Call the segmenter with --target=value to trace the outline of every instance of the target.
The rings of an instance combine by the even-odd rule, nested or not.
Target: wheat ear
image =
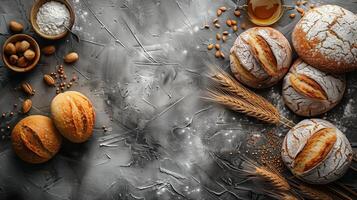
[[[255,169],[255,173],[264,179],[272,185],[277,189],[281,191],[289,191],[291,188],[289,184],[285,178],[278,174],[264,167],[256,167]]]
[[[306,196],[310,199],[315,200],[332,200],[333,198],[331,197],[326,193],[325,192],[315,188],[301,184],[297,187],[301,193]]]

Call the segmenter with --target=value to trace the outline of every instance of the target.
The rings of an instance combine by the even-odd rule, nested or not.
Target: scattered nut
[[[53,77],[47,74],[45,74],[43,78],[44,82],[49,86],[54,86],[55,85],[55,81]]]
[[[304,9],[303,9],[299,7],[295,9],[301,14],[304,13]]]
[[[230,34],[229,33],[228,31],[225,31],[221,34],[226,35]]]
[[[296,14],[294,13],[292,13],[288,16],[291,18],[295,18]]]
[[[220,24],[216,23],[217,24],[214,24],[216,28],[220,28]]]
[[[75,52],[70,52],[72,53],[68,53],[64,58],[64,61],[67,63],[71,63],[76,62],[79,58],[78,54]]]
[[[232,28],[232,29],[235,33],[238,29],[238,26],[236,25],[235,24]]]
[[[35,92],[32,87],[29,83],[23,83],[21,86],[22,90],[27,94],[30,95],[34,95]]]
[[[207,47],[208,51],[209,50],[213,49],[214,45],[213,44],[209,44]]]
[[[32,107],[32,101],[29,99],[27,99],[23,102],[22,107],[22,112],[25,114],[29,112]]]
[[[227,21],[226,19],[226,23],[228,27],[231,27],[232,25],[232,21],[228,19]]]
[[[234,14],[236,17],[240,17],[241,13],[239,10],[235,10],[234,13]]]
[[[13,54],[15,55],[11,55],[9,58],[9,62],[13,65],[16,65],[18,61],[18,59],[19,59],[17,55]]]
[[[50,45],[46,46],[42,48],[42,53],[43,51],[44,55],[48,55],[46,56],[51,55],[54,53],[55,53],[56,49],[54,45]]]
[[[225,42],[226,42],[227,38],[227,36],[225,35],[222,36],[222,41]]]
[[[29,64],[28,63],[27,59],[23,56],[21,57],[17,60],[17,66],[20,67],[25,67]]]
[[[5,53],[9,55],[16,54],[16,48],[14,44],[13,43],[9,43],[7,44],[6,45],[4,51]]]
[[[215,49],[218,50],[220,49],[220,45],[219,44],[215,44]]]
[[[24,57],[28,60],[30,61],[34,59],[35,57],[35,52],[33,50],[29,49],[24,52]]]
[[[216,58],[220,58],[221,56],[221,55],[220,51],[216,51],[215,56]]]
[[[17,33],[22,32],[24,27],[23,26],[21,23],[14,21],[10,21],[9,26],[10,30],[13,32]]]
[[[218,17],[221,16],[222,12],[222,10],[218,9],[216,13]]]
[[[218,32],[216,35],[216,39],[219,40],[221,39],[221,36]]]
[[[216,18],[213,20],[213,24],[216,24],[218,22],[218,18]]]
[[[222,10],[220,11],[224,12],[228,9],[224,6],[220,7],[219,10]]]
[[[233,25],[237,25],[237,21],[235,20],[231,20],[232,24]]]

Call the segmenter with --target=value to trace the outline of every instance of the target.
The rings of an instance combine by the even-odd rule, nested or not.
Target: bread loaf
[[[59,94],[52,100],[51,105],[51,112],[55,125],[61,134],[66,138],[72,142],[76,143],[80,143],[84,142],[88,140],[92,134],[95,121],[95,111],[93,106],[91,102],[87,97],[82,94],[78,92],[72,91],[69,91]]]
[[[32,163],[42,163],[47,161],[53,157],[60,149],[62,139],[61,136],[56,129],[51,119],[45,116],[37,115],[32,115],[21,120],[14,128],[11,135],[12,145],[15,152],[21,159],[27,162]]]
[[[322,114],[328,111],[338,104],[342,98],[345,90],[346,85],[345,76],[343,75],[333,75],[326,73],[314,68],[301,60],[302,59],[297,59],[294,63],[285,77],[283,83],[283,89],[282,94],[285,104],[295,113],[302,116],[314,116]]]
[[[357,16],[353,13],[343,8],[336,5],[324,5],[310,10],[303,17],[297,24],[294,29],[292,35],[292,39],[293,45],[298,55],[308,64],[321,70],[333,73],[341,73],[357,69]]]
[[[345,135],[332,124],[322,119],[306,119],[299,123],[288,132],[284,139],[282,149],[282,158],[285,164],[295,176],[309,183],[318,184],[325,184],[333,181],[341,177],[348,169],[352,159],[353,153],[351,145]]]
[[[289,43],[285,37],[277,30],[267,27],[255,27],[248,30],[239,35],[230,51],[230,62],[231,70],[236,78],[245,85],[255,88],[263,88],[271,86],[278,82],[286,73],[290,67],[292,56],[292,51]]]

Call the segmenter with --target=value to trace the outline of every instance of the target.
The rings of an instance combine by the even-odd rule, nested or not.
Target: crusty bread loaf
[[[299,178],[307,182],[315,184],[325,184],[333,181],[341,177],[348,169],[352,159],[353,153],[351,145],[345,135],[332,124],[322,119],[307,119],[300,122],[289,131],[285,137],[282,146],[282,158],[285,164],[290,170],[294,174]]]
[[[93,106],[91,102],[87,97],[82,94],[78,92],[72,91],[69,91],[59,94],[52,100],[51,105],[51,111],[52,117],[57,128],[62,135],[66,138],[72,142],[76,143],[80,143],[84,142],[90,138],[92,134],[94,126],[95,120],[95,111]]]
[[[56,129],[52,121],[49,117],[38,115],[32,115],[21,120],[14,128],[11,135],[12,145],[15,152],[21,159],[27,162],[32,163],[42,163],[47,161],[53,157],[59,150],[61,145],[62,140],[61,136]]]
[[[297,59],[294,63],[285,77],[283,83],[283,89],[282,94],[285,104],[295,113],[302,116],[316,116],[325,113],[337,105],[343,97],[346,85],[345,76],[343,75],[332,75],[321,71],[311,66],[299,59]]]
[[[230,51],[230,62],[231,70],[237,79],[244,84],[254,88],[263,88],[271,86],[278,82],[286,73],[290,67],[292,56],[292,51],[289,43],[285,37],[277,30],[267,27],[254,27],[256,28],[251,28],[239,35]]]
[[[292,39],[293,45],[298,55],[308,64],[321,70],[333,73],[341,73],[357,69],[357,15],[343,8],[336,5],[324,5],[310,10],[302,18],[295,27],[292,34]]]

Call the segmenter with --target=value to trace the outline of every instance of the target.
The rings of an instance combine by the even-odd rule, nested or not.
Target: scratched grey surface
[[[226,68],[230,61],[215,59],[213,53],[206,51],[206,45],[214,40],[216,29],[200,30],[203,24],[215,18],[215,9],[223,4],[233,10],[235,5],[233,1],[207,0],[100,0],[72,0],[77,15],[74,30],[82,39],[79,44],[70,36],[60,41],[54,42],[58,50],[55,56],[41,58],[39,66],[31,72],[23,75],[10,73],[5,67],[0,66],[0,112],[9,112],[15,103],[20,104],[25,97],[17,88],[22,81],[29,81],[37,91],[33,99],[34,107],[29,114],[49,114],[49,103],[55,94],[55,90],[44,85],[42,79],[44,73],[53,72],[56,65],[62,63],[61,59],[66,52],[74,50],[80,54],[80,60],[73,65],[65,65],[66,74],[77,73],[80,82],[71,89],[80,91],[90,97],[96,107],[97,119],[93,137],[84,144],[76,145],[65,142],[57,156],[46,164],[36,165],[28,165],[18,159],[12,151],[9,137],[10,131],[6,129],[7,125],[14,126],[24,115],[19,114],[1,119],[0,166],[0,199],[161,199],[269,199],[264,196],[255,194],[249,190],[257,191],[256,186],[249,183],[239,185],[239,175],[228,167],[228,163],[234,163],[238,159],[235,154],[228,154],[239,149],[251,151],[246,142],[249,135],[260,135],[264,140],[264,134],[272,130],[282,138],[288,130],[284,128],[275,128],[239,114],[231,112],[219,106],[203,101],[199,98],[204,87],[202,76],[210,63]],[[348,81],[346,94],[341,103],[334,109],[321,117],[333,122],[345,133],[351,142],[357,142],[357,74],[354,72],[347,75]],[[15,19],[24,23],[28,34],[35,35],[29,26],[28,19],[29,11],[33,0],[0,0],[0,45],[8,36],[7,24],[9,20]],[[258,91],[276,105],[284,116],[296,122],[301,120],[284,107],[281,97],[281,83],[272,88]],[[291,29],[299,19],[290,20],[286,13],[281,21],[274,26],[290,38]],[[335,2],[356,14],[357,4],[350,0]],[[351,170],[341,181],[356,187],[356,176]],[[226,56],[236,36],[232,34],[223,46],[223,50]],[[234,18],[231,11],[223,15],[222,19]],[[42,40],[36,36],[41,45],[52,42]],[[109,129],[106,133],[102,129],[103,124]],[[244,21],[244,16],[238,21]]]

